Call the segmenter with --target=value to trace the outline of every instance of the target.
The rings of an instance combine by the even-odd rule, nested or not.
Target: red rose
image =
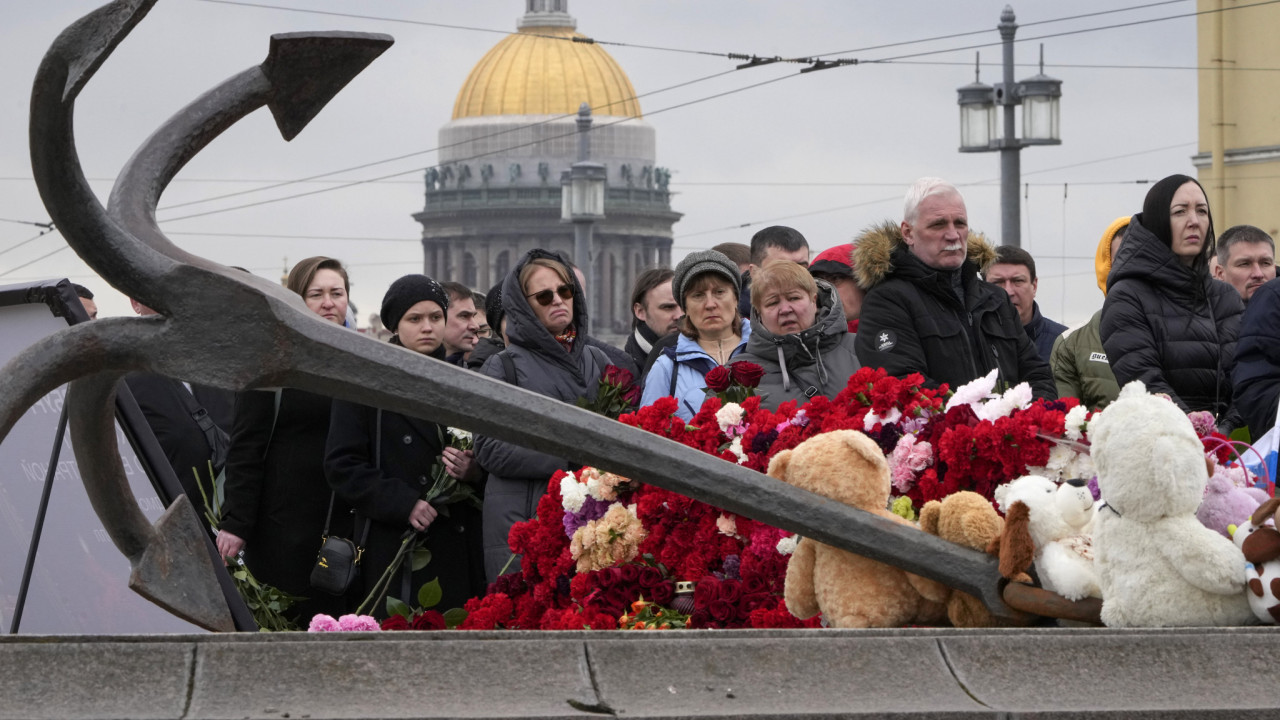
[[[741,582],[736,580],[726,580],[720,584],[720,589],[719,598],[731,604],[736,604],[742,596]]]
[[[649,589],[647,598],[653,602],[661,606],[666,606],[674,599],[675,595],[674,583],[670,581],[665,581]]]
[[[620,574],[620,584],[625,584],[630,585],[636,583],[640,576],[640,567],[633,564],[619,566]]]
[[[712,602],[719,598],[720,593],[719,582],[714,577],[709,576],[696,583],[694,596],[695,604],[699,607],[706,607]]]
[[[738,361],[728,365],[733,380],[744,387],[749,388],[756,388],[762,377],[764,372],[762,367],[756,364],[745,361]]]
[[[630,371],[614,365],[608,365],[604,370],[602,376],[603,382],[621,387],[625,387],[633,382],[633,375]]]
[[[402,615],[392,615],[381,623],[381,630],[386,631],[391,631],[410,630],[409,622]]]
[[[642,589],[649,590],[663,583],[664,581],[661,572],[656,568],[651,566],[647,566],[640,569],[638,580],[639,585]]]
[[[414,630],[446,630],[447,624],[442,614],[434,609],[426,610],[414,617],[411,628]]]
[[[736,603],[732,603],[719,599],[710,603],[707,608],[709,616],[716,621],[723,623],[731,621],[737,617],[738,610]]]
[[[723,392],[729,388],[733,378],[729,369],[724,366],[718,366],[706,374],[704,379],[707,387],[715,392]]]

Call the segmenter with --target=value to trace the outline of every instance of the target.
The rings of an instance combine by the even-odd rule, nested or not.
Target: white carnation
[[[1065,416],[1065,435],[1068,440],[1077,441],[1081,439],[1086,427],[1086,418],[1089,410],[1083,405],[1078,405],[1067,412]]]
[[[1020,410],[1024,410],[1029,407],[1033,400],[1032,390],[1030,386],[1027,382],[1022,382],[1006,391],[1002,396],[1004,400],[1011,402],[1014,407]]]
[[[741,435],[733,439],[729,446],[729,450],[738,458],[737,463],[741,465],[747,462],[748,458],[742,447],[742,440]]]
[[[739,404],[733,403],[728,403],[721,407],[716,414],[716,419],[720,429],[723,432],[728,432],[729,428],[742,424],[744,413],[743,409]]]
[[[798,535],[792,535],[783,538],[777,542],[777,551],[782,555],[787,556],[792,555],[795,551],[800,538]]]
[[[945,410],[949,410],[962,405],[973,405],[991,396],[997,381],[998,368],[984,377],[976,379],[958,388],[948,401]]]
[[[577,481],[572,474],[568,474],[562,478],[560,487],[562,498],[562,506],[566,512],[576,513],[580,511],[584,503],[587,496],[587,490],[585,486]]]
[[[468,431],[458,428],[451,427],[447,429],[449,434],[450,435],[457,440],[465,443],[472,441],[472,434]]]

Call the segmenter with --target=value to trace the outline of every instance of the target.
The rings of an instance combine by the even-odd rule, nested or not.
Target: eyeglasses
[[[553,301],[553,297],[558,294],[561,299],[567,301],[571,300],[574,296],[574,288],[567,284],[562,284],[554,290],[548,289],[532,294],[526,295],[527,298],[533,298],[540,306],[549,306]]]

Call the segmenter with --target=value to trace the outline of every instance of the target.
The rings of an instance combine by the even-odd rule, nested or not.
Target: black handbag
[[[311,573],[309,582],[312,588],[337,596],[345,595],[360,575],[360,563],[369,531],[370,521],[366,519],[358,542],[329,534],[336,493],[332,493],[322,538],[322,544]],[[381,409],[377,413],[375,440],[375,467],[380,467]],[[358,515],[355,519],[355,525],[360,525]]]

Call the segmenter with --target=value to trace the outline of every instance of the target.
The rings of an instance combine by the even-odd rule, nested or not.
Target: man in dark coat
[[[1280,278],[1264,283],[1253,295],[1243,315],[1237,343],[1233,378],[1234,386],[1234,402],[1255,441],[1275,425],[1280,397]]]
[[[643,367],[654,343],[669,334],[677,331],[680,318],[684,315],[672,292],[673,271],[668,268],[649,268],[637,277],[632,294],[633,328],[624,348],[634,361],[637,368]]]
[[[445,354],[445,361],[466,368],[466,360],[479,342],[479,328],[478,313],[472,291],[463,284],[455,282],[441,283],[449,298],[449,307],[443,337],[443,346]]]
[[[806,238],[798,230],[785,226],[769,226],[754,234],[750,242],[751,256],[751,265],[742,277],[742,289],[739,296],[739,313],[745,318],[751,317],[751,270],[762,267],[765,263],[780,259],[793,261],[807,267],[810,259],[810,249]]]
[[[1055,340],[1066,330],[1066,326],[1043,316],[1035,300],[1038,284],[1034,260],[1028,252],[1016,246],[1000,246],[996,251],[996,259],[985,271],[986,282],[1002,287],[1006,291],[1018,314],[1025,331],[1035,345],[1040,356],[1045,362],[1049,362]]]
[[[225,463],[233,417],[235,393],[183,382],[154,373],[134,372],[125,376],[125,381],[184,490],[196,508],[203,508],[202,498],[193,470],[198,471],[207,492],[214,488],[209,468],[212,461],[214,475],[221,472]],[[136,301],[132,301],[135,312],[142,316],[153,315],[154,311]]]
[[[856,240],[855,265],[860,284],[867,289],[856,345],[857,358],[867,367],[881,367],[896,377],[920,372],[930,388],[946,383],[953,389],[998,369],[1000,383],[1011,386],[1028,381],[1036,398],[1057,399],[1052,372],[1029,339],[1005,291],[980,279],[979,268],[994,259],[994,252],[980,237],[970,236],[964,200],[955,187],[937,178],[922,178],[908,191],[901,226],[887,223],[867,231]]]

